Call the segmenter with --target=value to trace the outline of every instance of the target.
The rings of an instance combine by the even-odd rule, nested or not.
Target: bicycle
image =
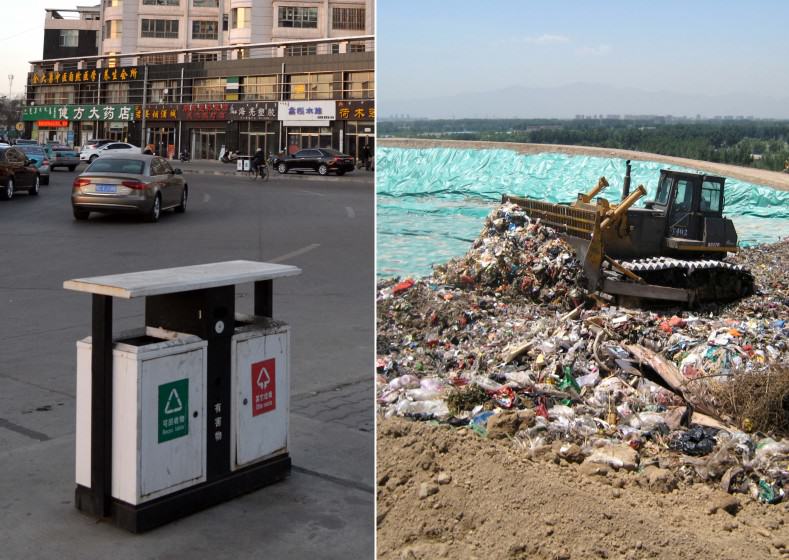
[[[265,162],[256,166],[250,165],[250,170],[249,168],[248,174],[252,180],[256,180],[260,176],[263,181],[268,181],[270,176],[270,171],[268,166]]]

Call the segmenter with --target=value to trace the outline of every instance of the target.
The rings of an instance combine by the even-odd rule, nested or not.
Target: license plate
[[[108,184],[98,184],[96,187],[96,192],[99,193],[116,193],[117,191],[117,187],[116,185]]]

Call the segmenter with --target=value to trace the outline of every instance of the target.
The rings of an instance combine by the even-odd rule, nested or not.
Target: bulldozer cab
[[[722,217],[724,197],[723,193],[725,178],[667,170],[662,170],[655,199],[647,204],[648,208],[665,211],[666,219],[665,237],[693,240],[702,240],[705,232],[705,220]]]

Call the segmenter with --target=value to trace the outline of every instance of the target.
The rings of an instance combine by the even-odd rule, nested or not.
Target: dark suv
[[[326,175],[330,172],[334,171],[339,176],[343,175],[344,173],[355,169],[355,161],[353,157],[335,150],[327,148],[312,148],[298,151],[293,156],[287,157],[275,157],[273,163],[278,172],[282,174],[286,173],[292,169],[302,172],[304,170],[312,170],[317,172],[321,175]]]
[[[9,200],[21,189],[27,190],[28,195],[39,195],[40,178],[36,168],[21,149],[13,147],[0,147],[0,200]]]

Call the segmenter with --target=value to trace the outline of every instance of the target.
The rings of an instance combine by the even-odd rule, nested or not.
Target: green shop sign
[[[27,121],[52,120],[85,121],[134,121],[134,105],[103,105],[58,105],[30,106],[23,108],[22,120]]]
[[[158,444],[188,435],[188,403],[189,379],[185,378],[158,386]]]

